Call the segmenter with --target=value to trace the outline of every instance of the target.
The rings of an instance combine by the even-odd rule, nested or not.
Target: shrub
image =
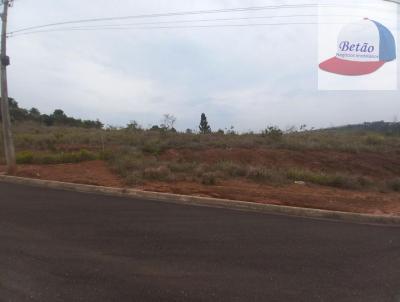
[[[146,153],[148,153],[154,155],[158,155],[161,153],[162,149],[159,140],[151,140],[147,142],[142,146],[142,151]]]
[[[283,183],[288,182],[286,178],[280,171],[266,168],[264,167],[249,167],[247,170],[247,178],[248,178],[255,181],[279,183]]]
[[[169,169],[173,172],[182,173],[186,172],[190,172],[194,171],[197,165],[197,163],[193,162],[173,162],[168,164]]]
[[[145,169],[143,174],[146,179],[155,180],[159,180],[161,181],[166,180],[170,180],[171,178],[171,172],[169,168],[165,166],[158,166],[160,167],[152,168],[147,168]]]
[[[135,171],[135,172],[130,173],[125,179],[126,184],[131,185],[139,185],[143,183],[143,174],[139,172]]]
[[[221,172],[229,176],[234,177],[241,177],[246,176],[247,172],[247,169],[243,166],[239,164],[229,161],[221,161],[214,167],[216,170]]]
[[[262,135],[271,139],[275,141],[281,140],[283,136],[284,132],[277,127],[272,126],[268,127],[263,132],[262,130]]]
[[[206,173],[204,173],[201,178],[201,183],[204,185],[216,185],[217,179],[216,173],[210,172]]]
[[[17,153],[16,158],[16,162],[19,164],[32,164],[34,159],[34,156],[32,152],[28,151],[25,151]]]
[[[112,159],[113,157],[114,152],[113,154],[113,152],[109,150],[105,150],[100,152],[98,158],[99,156],[99,159],[107,161]]]
[[[336,174],[327,174],[318,172],[314,172],[306,170],[301,170],[296,169],[287,171],[287,176],[290,180],[297,181],[302,181],[309,182],[315,184],[340,188],[347,189],[357,189],[363,186],[365,186],[369,183],[366,178],[356,178],[344,175]]]
[[[365,143],[368,145],[370,145],[375,146],[384,144],[385,140],[385,138],[383,136],[375,134],[370,134],[372,135],[368,135],[365,139]]]
[[[89,161],[98,159],[98,156],[95,154],[85,149],[81,149],[77,155],[78,159],[78,161]]]
[[[396,192],[400,192],[400,178],[395,178],[397,179],[394,179],[390,181],[389,180],[387,184],[389,188],[389,189]]]

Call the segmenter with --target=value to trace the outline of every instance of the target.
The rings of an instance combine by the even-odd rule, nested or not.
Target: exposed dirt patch
[[[90,161],[77,164],[40,165],[19,165],[17,175],[21,177],[35,178],[40,179],[76,183],[114,187],[119,187],[123,186],[123,182],[119,176],[111,172],[106,163],[102,161]],[[6,169],[0,167],[0,171]]]
[[[224,181],[215,186],[206,186],[196,183],[185,182],[173,183],[164,183],[160,182],[148,184],[141,187],[144,190],[179,194],[221,198],[236,200],[248,201],[260,203],[292,206],[340,211],[365,213],[374,214],[387,214],[400,215],[400,194],[394,193],[358,192],[324,187],[312,185],[293,185],[277,187],[234,180],[236,181]]]
[[[200,196],[206,196],[263,203],[294,206],[363,213],[400,215],[400,193],[385,193],[343,190],[306,184],[306,185],[273,186],[240,180],[219,181],[216,186],[207,186],[192,182],[149,182],[137,187],[143,190]],[[99,161],[92,161],[76,164],[44,165],[27,165],[19,166],[18,176],[50,180],[115,187],[123,187],[125,182],[111,171],[105,162]],[[0,166],[0,173],[6,169]],[[250,159],[244,156],[244,160],[252,160]],[[169,153],[164,156],[174,156]],[[213,160],[211,154],[208,160]],[[265,157],[266,153],[260,153]],[[238,153],[244,155],[246,153]]]

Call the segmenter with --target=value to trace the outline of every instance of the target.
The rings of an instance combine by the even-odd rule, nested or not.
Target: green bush
[[[385,141],[385,138],[383,136],[375,134],[370,134],[372,135],[368,135],[365,139],[365,143],[368,145],[376,146],[379,145],[383,145]]]
[[[95,154],[85,149],[81,149],[77,155],[78,159],[78,161],[90,161],[98,159],[98,156]]]
[[[34,155],[32,152],[28,151],[23,151],[16,154],[16,160],[17,164],[32,164],[34,159]]]
[[[387,184],[389,188],[389,189],[396,192],[400,192],[400,178],[395,178],[397,179],[394,179],[390,181],[389,180]]]
[[[271,127],[267,127],[263,132],[262,130],[262,135],[269,138],[274,141],[280,141],[282,138],[284,134],[283,131],[278,128],[279,127],[269,126]]]
[[[143,152],[148,153],[154,155],[159,155],[161,152],[161,147],[159,142],[157,141],[149,141],[144,144],[141,149]]]
[[[210,172],[206,173],[204,173],[201,178],[201,182],[204,186],[205,185],[211,186],[216,185],[217,179],[217,177],[216,173]]]

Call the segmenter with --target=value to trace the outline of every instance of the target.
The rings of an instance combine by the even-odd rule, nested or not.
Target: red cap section
[[[369,74],[374,72],[384,65],[386,62],[381,61],[373,62],[361,62],[345,60],[337,58],[338,57],[334,57],[330,59],[321,63],[319,66],[322,70],[333,73],[342,75],[355,76],[364,75]]]

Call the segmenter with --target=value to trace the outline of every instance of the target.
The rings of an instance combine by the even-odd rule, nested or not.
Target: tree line
[[[19,122],[30,121],[37,122],[46,126],[67,126],[71,127],[94,128],[102,129],[104,125],[98,120],[85,120],[73,118],[66,115],[63,110],[57,109],[51,114],[43,114],[36,108],[32,108],[28,110],[23,108],[19,107],[18,102],[13,99],[14,98],[9,98],[9,103],[10,117],[13,122]],[[0,121],[1,119],[1,108],[0,110]]]

